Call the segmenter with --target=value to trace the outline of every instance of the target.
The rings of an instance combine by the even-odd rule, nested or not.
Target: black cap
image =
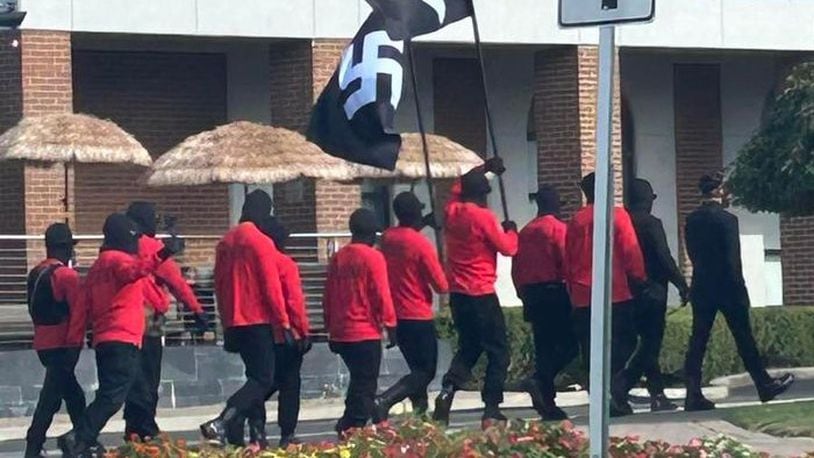
[[[271,213],[272,207],[272,200],[268,193],[262,190],[257,189],[246,195],[242,210],[242,214],[240,220],[242,222],[250,221],[258,224]]]
[[[635,211],[651,211],[653,203],[657,197],[653,190],[652,186],[648,180],[637,178],[630,183],[628,188],[629,202],[628,209]]]
[[[116,250],[134,254],[138,253],[138,229],[134,221],[125,215],[120,213],[115,213],[108,216],[104,224],[103,229],[104,241],[102,250]]]
[[[45,242],[46,248],[70,247],[76,244],[77,242],[73,237],[70,227],[64,223],[54,223],[47,228],[45,232]]]
[[[583,177],[580,183],[580,187],[585,195],[589,200],[593,200],[595,193],[595,188],[596,176],[594,172],[592,172]]]
[[[157,222],[155,204],[151,202],[141,201],[136,201],[131,203],[127,210],[126,215],[136,223],[141,232],[151,237],[155,236],[157,229]]]
[[[401,193],[396,196],[393,202],[393,209],[396,216],[400,222],[410,224],[422,219],[422,211],[425,207],[413,192],[406,191]]]
[[[717,189],[723,186],[724,182],[725,175],[723,171],[720,170],[704,175],[699,179],[699,189],[702,194],[706,195],[710,194]]]
[[[492,190],[488,180],[485,175],[485,173],[479,170],[474,170],[469,172],[461,177],[461,195],[465,198],[481,198],[489,194]]]
[[[555,214],[559,213],[561,204],[559,193],[555,187],[550,185],[544,185],[539,187],[538,191],[533,194],[535,200],[538,208],[538,212],[544,214]]]
[[[358,236],[366,236],[373,235],[380,231],[381,229],[375,214],[370,210],[366,208],[361,208],[354,211],[349,218],[349,228],[352,234]]]

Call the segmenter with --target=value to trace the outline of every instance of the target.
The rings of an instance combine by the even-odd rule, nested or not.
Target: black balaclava
[[[121,251],[132,254],[138,254],[138,229],[133,221],[125,215],[120,213],[115,213],[108,216],[104,224],[103,229],[104,241],[101,250],[104,251],[112,250]]]
[[[279,251],[284,252],[289,235],[289,231],[281,224],[279,222],[275,216],[267,215],[258,226],[262,233],[269,237],[274,242],[276,247]]]
[[[349,226],[352,236],[352,242],[357,243],[363,243],[372,246],[375,244],[377,233],[380,229],[376,216],[371,210],[365,208],[361,208],[354,211],[351,215],[349,221]]]
[[[585,196],[588,203],[593,205],[595,198],[595,173],[592,172],[584,177],[581,182],[580,186]]]
[[[73,236],[69,226],[64,223],[56,223],[51,225],[46,229],[45,236],[45,242],[47,257],[51,259],[57,259],[66,265],[74,256],[74,246],[77,242],[73,238]]]
[[[157,230],[157,219],[156,215],[155,204],[151,202],[139,201],[134,201],[128,208],[126,214],[129,218],[135,222],[141,233],[150,237],[155,237]]]
[[[559,194],[555,187],[548,185],[542,185],[535,194],[535,199],[538,209],[538,216],[551,215],[559,216],[561,203]]]
[[[246,195],[241,214],[240,222],[252,222],[257,225],[261,224],[264,218],[271,214],[272,206],[272,199],[265,191],[257,189]]]
[[[484,172],[480,170],[476,169],[469,172],[461,177],[461,196],[462,200],[483,206],[487,206],[487,196],[492,190]]]
[[[649,213],[652,211],[653,203],[657,197],[652,188],[652,187],[648,180],[637,178],[630,184],[629,191],[629,209],[633,212],[644,212]]]
[[[402,192],[396,196],[393,202],[393,209],[395,214],[398,219],[401,226],[410,227],[418,229],[421,228],[422,224],[424,204],[422,204],[414,193],[410,192]]]

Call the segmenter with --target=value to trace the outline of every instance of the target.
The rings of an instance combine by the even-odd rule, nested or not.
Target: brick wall
[[[110,119],[135,136],[155,158],[188,136],[209,129],[226,122],[226,74],[225,55],[219,54],[133,52],[108,52],[76,50],[74,54],[74,78],[75,110]],[[225,185],[171,188],[147,188],[138,182],[144,170],[137,167],[101,164],[81,164],[76,169],[77,226],[79,231],[98,233],[107,214],[124,208],[133,200],[144,199],[156,202],[160,212],[176,216],[182,233],[198,235],[220,235],[228,229],[229,215],[228,189]],[[202,242],[189,244],[186,256],[195,263],[212,261],[211,243]]]
[[[783,295],[783,301],[785,305],[810,305],[814,304],[814,259],[814,235],[814,217],[789,217],[783,216],[780,221],[781,235],[783,283],[784,288]]]
[[[584,175],[594,170],[596,149],[596,94],[598,82],[598,53],[596,47],[558,46],[536,53],[535,60],[534,118],[538,149],[538,183],[556,186],[565,204],[563,210],[565,216],[572,214],[582,203],[583,197],[577,184]],[[617,69],[615,82],[612,148],[616,201],[621,204],[623,192],[623,171],[621,147],[621,125],[619,79]]]
[[[15,124],[20,119],[22,112],[22,81],[20,48],[11,46],[12,40],[20,38],[20,31],[6,31],[0,33],[0,132],[4,132]],[[24,210],[23,191],[24,187],[23,166],[20,162],[5,162],[0,162],[0,234],[19,234],[24,232]]]
[[[683,234],[687,215],[700,204],[700,194],[698,188],[698,179],[704,174],[722,167],[722,131],[720,89],[720,67],[716,64],[675,64],[674,69],[674,108],[675,130],[677,205],[679,232],[679,261],[686,274],[692,270],[686,251]]]

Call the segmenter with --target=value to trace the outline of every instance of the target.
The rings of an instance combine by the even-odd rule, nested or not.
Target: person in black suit
[[[671,253],[661,220],[651,214],[652,209],[656,196],[650,183],[643,179],[635,179],[629,189],[629,203],[628,208],[643,255],[648,279],[644,287],[636,295],[636,310],[635,325],[639,340],[637,350],[628,362],[627,367],[618,376],[623,381],[618,386],[625,390],[619,396],[626,397],[629,390],[645,375],[651,400],[651,411],[674,410],[678,407],[665,396],[663,379],[659,365],[659,357],[664,336],[668,294],[668,283],[672,283],[678,289],[683,305],[688,300],[689,288]]]
[[[724,176],[722,172],[702,176],[699,182],[699,188],[703,196],[703,203],[687,217],[685,234],[688,253],[693,265],[693,278],[690,296],[693,312],[693,328],[685,364],[687,383],[686,411],[711,410],[716,406],[701,393],[702,363],[713,324],[718,311],[723,314],[732,333],[740,356],[756,387],[761,402],[768,402],[787,390],[794,381],[793,374],[787,373],[778,378],[772,378],[767,372],[762,361],[752,333],[749,317],[750,303],[742,271],[738,218],[724,209],[728,206],[729,195],[724,186]]]

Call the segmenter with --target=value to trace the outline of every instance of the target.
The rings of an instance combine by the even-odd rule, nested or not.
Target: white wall
[[[24,28],[117,33],[217,36],[326,38],[353,36],[370,9],[363,0],[20,0],[20,8],[29,12]],[[814,50],[814,2],[808,0],[658,0],[655,22],[645,25],[625,26],[620,32],[618,44],[625,46],[692,48],[767,49]],[[498,43],[554,44],[559,43],[596,43],[596,30],[562,30],[557,25],[557,0],[475,0],[484,41]],[[444,42],[472,42],[471,23],[463,21],[421,40]]]

